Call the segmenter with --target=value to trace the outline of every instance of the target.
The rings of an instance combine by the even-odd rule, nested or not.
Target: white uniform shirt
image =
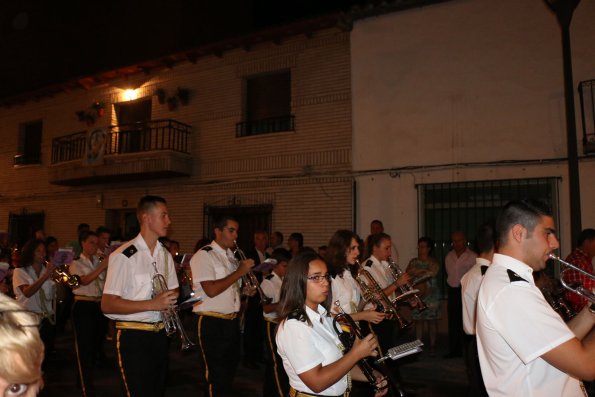
[[[55,299],[56,286],[54,282],[49,278],[44,282],[39,290],[30,297],[28,298],[24,295],[20,287],[24,285],[33,285],[39,278],[36,274],[32,266],[25,266],[27,267],[15,268],[13,274],[13,291],[17,301],[21,303],[25,308],[36,313],[42,313],[48,315],[54,314],[53,300]],[[43,264],[40,274],[44,273],[46,268]]]
[[[140,234],[134,239],[125,243],[111,254],[103,294],[107,294],[119,296],[124,299],[136,301],[152,299],[152,280],[155,273],[154,262],[159,273],[166,277],[168,289],[172,290],[179,287],[172,256],[159,242],[151,253],[143,238]],[[153,323],[161,321],[161,313],[157,311],[146,311],[130,314],[104,314],[110,318],[116,320]]]
[[[264,292],[265,296],[272,299],[271,303],[278,303],[280,296],[282,280],[274,271],[272,273],[264,278],[261,284],[261,288]],[[277,312],[263,313],[265,318],[273,319],[277,318]]]
[[[94,256],[90,259],[83,253],[81,253],[80,257],[71,264],[69,265],[70,274],[82,276],[90,274],[98,267],[99,263],[98,257]],[[103,289],[105,273],[103,271],[97,278],[86,285],[81,285],[77,288],[73,289],[73,294],[94,297],[102,297]]]
[[[460,282],[463,276],[475,263],[477,256],[475,253],[468,248],[466,248],[464,252],[458,258],[455,251],[451,250],[445,257],[445,266],[447,274],[447,284],[451,287],[456,288],[460,287]]]
[[[532,269],[525,264],[509,256],[495,254],[489,270],[485,275],[480,288],[477,303],[477,337],[482,376],[487,390],[490,396],[522,397],[553,396],[575,397],[584,396],[579,381],[553,367],[539,356],[575,337],[573,333],[546,301],[541,292],[535,285],[532,275]]]
[[[461,288],[463,313],[463,329],[467,335],[476,335],[476,302],[480,286],[483,279],[482,266],[489,266],[490,262],[486,259],[477,257],[476,264],[465,274],[461,280]]]
[[[395,281],[389,268],[389,265],[387,261],[381,261],[372,255],[364,263],[364,268],[371,274],[374,279],[382,289],[385,289]],[[394,299],[395,297],[394,292],[389,298]]]
[[[321,395],[328,395],[332,396],[341,395],[346,391],[348,384],[347,375],[343,376],[337,383],[319,393],[315,393],[304,384],[298,375],[307,371],[319,365],[325,366],[333,363],[340,359],[343,355],[338,337],[332,326],[332,318],[327,316],[325,308],[319,304],[318,313],[306,306],[306,313],[312,324],[294,319],[288,319],[280,324],[276,335],[277,351],[281,358],[291,386],[297,391]]]
[[[338,300],[342,308],[347,314],[351,314],[357,311],[357,308],[361,298],[361,295],[359,287],[353,278],[350,271],[347,269],[342,273],[342,277],[338,275],[331,279],[332,299],[332,312],[339,312],[334,303]]]
[[[211,244],[196,252],[191,259],[190,264],[192,272],[193,286],[195,293],[204,297],[204,302],[200,305],[196,305],[193,309],[194,312],[205,312],[210,311],[225,314],[229,314],[239,312],[240,308],[240,280],[236,281],[232,285],[215,297],[208,297],[204,291],[200,283],[202,281],[209,281],[223,279],[235,271],[237,267],[237,263],[230,249],[225,250],[214,241]]]

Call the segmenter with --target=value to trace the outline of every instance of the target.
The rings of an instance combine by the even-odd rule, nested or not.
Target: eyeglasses
[[[324,275],[319,275],[307,276],[307,279],[316,283],[322,283],[324,279],[325,280],[328,282],[330,282],[331,276],[328,274]]]
[[[17,323],[15,318],[5,319],[10,322],[15,326],[20,327],[37,327],[40,325],[42,318],[36,313],[29,310],[21,309],[13,309],[1,310],[0,308],[0,319],[4,319],[4,313],[27,313],[28,315],[27,317],[28,323],[24,324]]]

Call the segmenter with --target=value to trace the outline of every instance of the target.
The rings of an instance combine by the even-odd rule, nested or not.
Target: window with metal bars
[[[426,184],[418,185],[419,227],[419,235],[431,237],[435,243],[433,254],[443,265],[445,255],[451,250],[451,232],[456,231],[463,231],[468,239],[470,248],[476,250],[474,238],[479,226],[486,222],[495,220],[500,209],[509,201],[529,198],[540,199],[546,202],[552,209],[556,224],[558,224],[558,178],[535,178],[533,179],[522,179]],[[441,284],[444,289],[446,277],[443,266],[440,273]],[[546,272],[551,276],[554,272],[554,266],[548,266]]]

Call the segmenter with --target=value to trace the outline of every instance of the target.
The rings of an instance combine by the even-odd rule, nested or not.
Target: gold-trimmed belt
[[[102,298],[101,297],[97,297],[81,295],[74,295],[74,300],[77,301],[82,301],[97,302],[101,302]]]
[[[296,390],[292,387],[290,387],[289,394],[290,397],[303,397],[322,396],[320,395],[314,394],[303,392],[301,392]],[[343,394],[336,397],[348,397],[349,395],[347,391]],[[328,396],[324,396],[322,397],[326,397]],[[329,396],[327,397],[331,397],[333,396]]]
[[[219,313],[217,312],[208,311],[205,311],[201,312],[197,312],[197,315],[208,316],[227,320],[231,320],[235,319],[238,315],[238,313],[236,312],[228,314]]]
[[[275,324],[279,324],[279,322],[278,318],[274,318],[264,317],[265,321]]]
[[[116,324],[116,329],[133,330],[147,331],[154,332],[158,332],[164,328],[163,322],[149,323],[129,321],[116,321],[115,326]]]

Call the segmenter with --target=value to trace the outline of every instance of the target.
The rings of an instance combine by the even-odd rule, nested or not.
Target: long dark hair
[[[45,242],[40,239],[36,239],[28,241],[23,247],[21,259],[21,263],[20,267],[25,267],[30,266],[34,263],[35,251],[39,245],[43,245],[45,248]]]
[[[326,257],[324,258],[332,277],[339,275],[341,276],[345,269],[349,269],[349,265],[346,260],[347,251],[350,246],[352,238],[359,242],[359,236],[350,230],[337,230],[331,238],[329,242]]]
[[[304,251],[292,258],[288,265],[287,273],[285,274],[281,288],[278,314],[281,322],[289,318],[294,318],[307,323],[311,326],[312,324],[307,315],[305,307],[306,303],[309,263],[315,260],[320,260],[320,258],[315,252],[309,251]],[[330,314],[330,307],[333,295],[329,293],[327,300],[321,304]]]

